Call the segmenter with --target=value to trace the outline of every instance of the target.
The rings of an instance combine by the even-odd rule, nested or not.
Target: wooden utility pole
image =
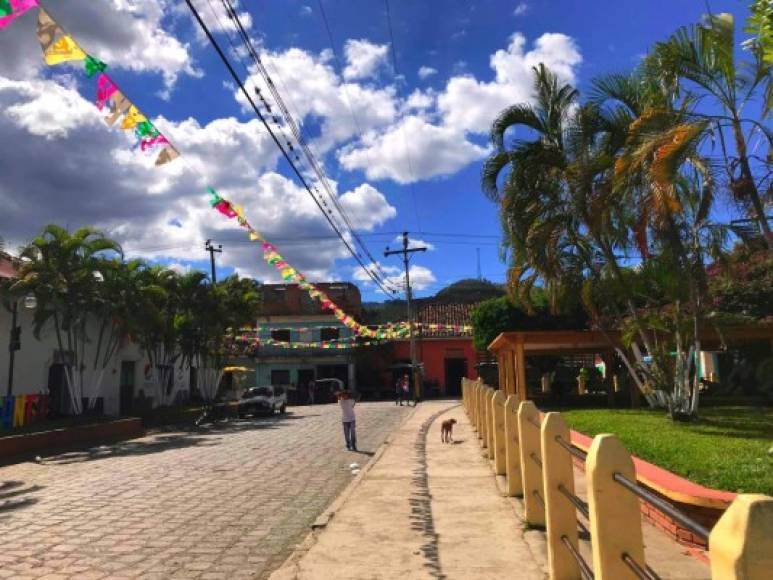
[[[387,247],[384,253],[385,258],[392,255],[402,255],[405,272],[406,288],[405,290],[406,294],[407,310],[409,329],[411,366],[412,380],[414,387],[415,400],[418,401],[420,392],[419,375],[417,372],[416,349],[416,343],[414,329],[412,302],[412,291],[410,283],[409,264],[411,254],[418,252],[424,252],[428,249],[425,247],[417,247],[409,248],[409,239],[408,232],[403,232],[402,237],[403,247],[399,250],[391,250]]]
[[[212,244],[212,240],[208,239],[205,243],[205,251],[209,252],[210,256],[211,268],[211,280],[213,285],[217,282],[216,277],[215,257],[214,254],[217,253],[222,253],[222,245],[218,245],[216,249]]]

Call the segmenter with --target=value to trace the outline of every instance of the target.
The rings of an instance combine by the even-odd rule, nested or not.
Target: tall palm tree
[[[658,78],[664,88],[670,92],[691,91],[710,104],[704,113],[692,112],[692,116],[702,121],[702,130],[718,140],[721,149],[723,164],[731,193],[736,200],[748,204],[769,249],[773,249],[773,241],[765,210],[766,202],[770,201],[772,180],[769,169],[773,156],[773,134],[766,122],[773,108],[773,77],[771,71],[770,47],[761,42],[745,44],[752,59],[737,63],[735,56],[734,19],[730,13],[707,15],[702,24],[681,28],[666,41],[658,43],[644,61],[644,68]],[[768,150],[759,155],[749,145],[755,138],[760,140]],[[748,115],[748,111],[759,110],[759,119]],[[731,142],[736,150],[731,150]]]
[[[121,252],[120,245],[93,228],[81,228],[72,233],[57,225],[50,224],[22,250],[18,281],[12,286],[12,291],[21,294],[34,294],[38,305],[34,314],[34,335],[40,337],[45,328],[53,328],[60,355],[65,365],[65,373],[73,410],[77,413],[83,412],[82,400],[100,385],[85,385],[86,349],[90,341],[89,321],[99,308],[100,298],[99,285],[111,268],[111,261],[104,256]]]

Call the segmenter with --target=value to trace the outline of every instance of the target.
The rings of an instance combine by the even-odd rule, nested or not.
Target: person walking
[[[316,381],[313,380],[309,381],[307,389],[308,389],[308,398],[309,404],[313,406],[315,401],[315,382]]]
[[[395,384],[395,404],[403,405],[403,400],[402,377],[397,377]]]
[[[356,419],[354,409],[356,403],[347,389],[338,393],[338,402],[342,412],[342,421],[345,440],[347,449],[351,451],[357,451],[356,440]]]
[[[410,406],[410,381],[409,376],[406,372],[402,378],[401,387],[401,393],[402,399],[406,401],[406,405]]]

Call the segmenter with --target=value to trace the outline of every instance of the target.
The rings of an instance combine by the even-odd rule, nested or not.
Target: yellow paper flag
[[[250,231],[249,234],[249,239],[252,241],[256,241],[260,239],[259,235],[255,232],[254,231]]]
[[[127,130],[135,128],[138,124],[147,121],[147,118],[132,104],[127,112],[122,124],[120,128]]]
[[[49,65],[56,65],[64,62],[85,60],[86,54],[70,36],[63,36],[47,48],[44,53],[45,62]]]

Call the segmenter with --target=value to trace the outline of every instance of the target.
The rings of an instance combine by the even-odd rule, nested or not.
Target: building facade
[[[254,369],[256,385],[282,385],[288,387],[290,403],[304,404],[309,400],[308,386],[312,381],[329,378],[340,379],[349,389],[356,389],[356,364],[347,340],[353,337],[353,332],[332,315],[322,311],[319,302],[311,298],[308,293],[295,284],[265,284],[263,288],[263,315],[258,319],[256,336],[258,343],[248,358],[239,359],[238,364]],[[337,282],[315,284],[319,289],[348,314],[357,319],[361,317],[362,307],[359,289],[353,283]],[[346,344],[347,348],[336,349],[310,348],[288,348],[275,343],[318,343],[324,341],[333,344]]]
[[[34,310],[27,308],[23,299],[17,302],[17,325],[20,329],[20,340],[14,357],[12,395],[46,395],[50,396],[49,409],[60,414],[68,414],[73,410],[64,372],[68,356],[59,350],[53,328],[44,328],[39,338],[35,337],[33,331]],[[157,405],[160,398],[150,369],[140,348],[128,341],[122,344],[103,370],[85,371],[86,383],[94,386],[96,373],[102,373],[98,391],[85,388],[84,397],[93,397],[96,409],[110,415],[127,415],[138,411],[138,401],[147,406]],[[0,305],[0,398],[7,396],[10,365],[9,343],[11,339],[12,313]],[[173,369],[165,400],[169,402],[189,397],[190,369]],[[0,278],[7,279],[16,277],[15,260],[7,254],[0,253]],[[94,360],[96,345],[93,340],[86,345],[83,361]],[[95,323],[88,333],[92,337],[97,336],[99,331]]]
[[[471,312],[474,304],[450,304],[432,303],[420,307],[417,320],[423,326],[417,334],[417,357],[423,368],[423,382],[426,396],[457,396],[461,394],[461,378],[477,378],[476,366],[478,355],[473,347],[472,336],[468,333],[450,330],[440,331],[427,330],[425,325],[436,324],[459,326],[471,326]],[[410,340],[395,341],[393,354],[397,369],[410,362]]]

